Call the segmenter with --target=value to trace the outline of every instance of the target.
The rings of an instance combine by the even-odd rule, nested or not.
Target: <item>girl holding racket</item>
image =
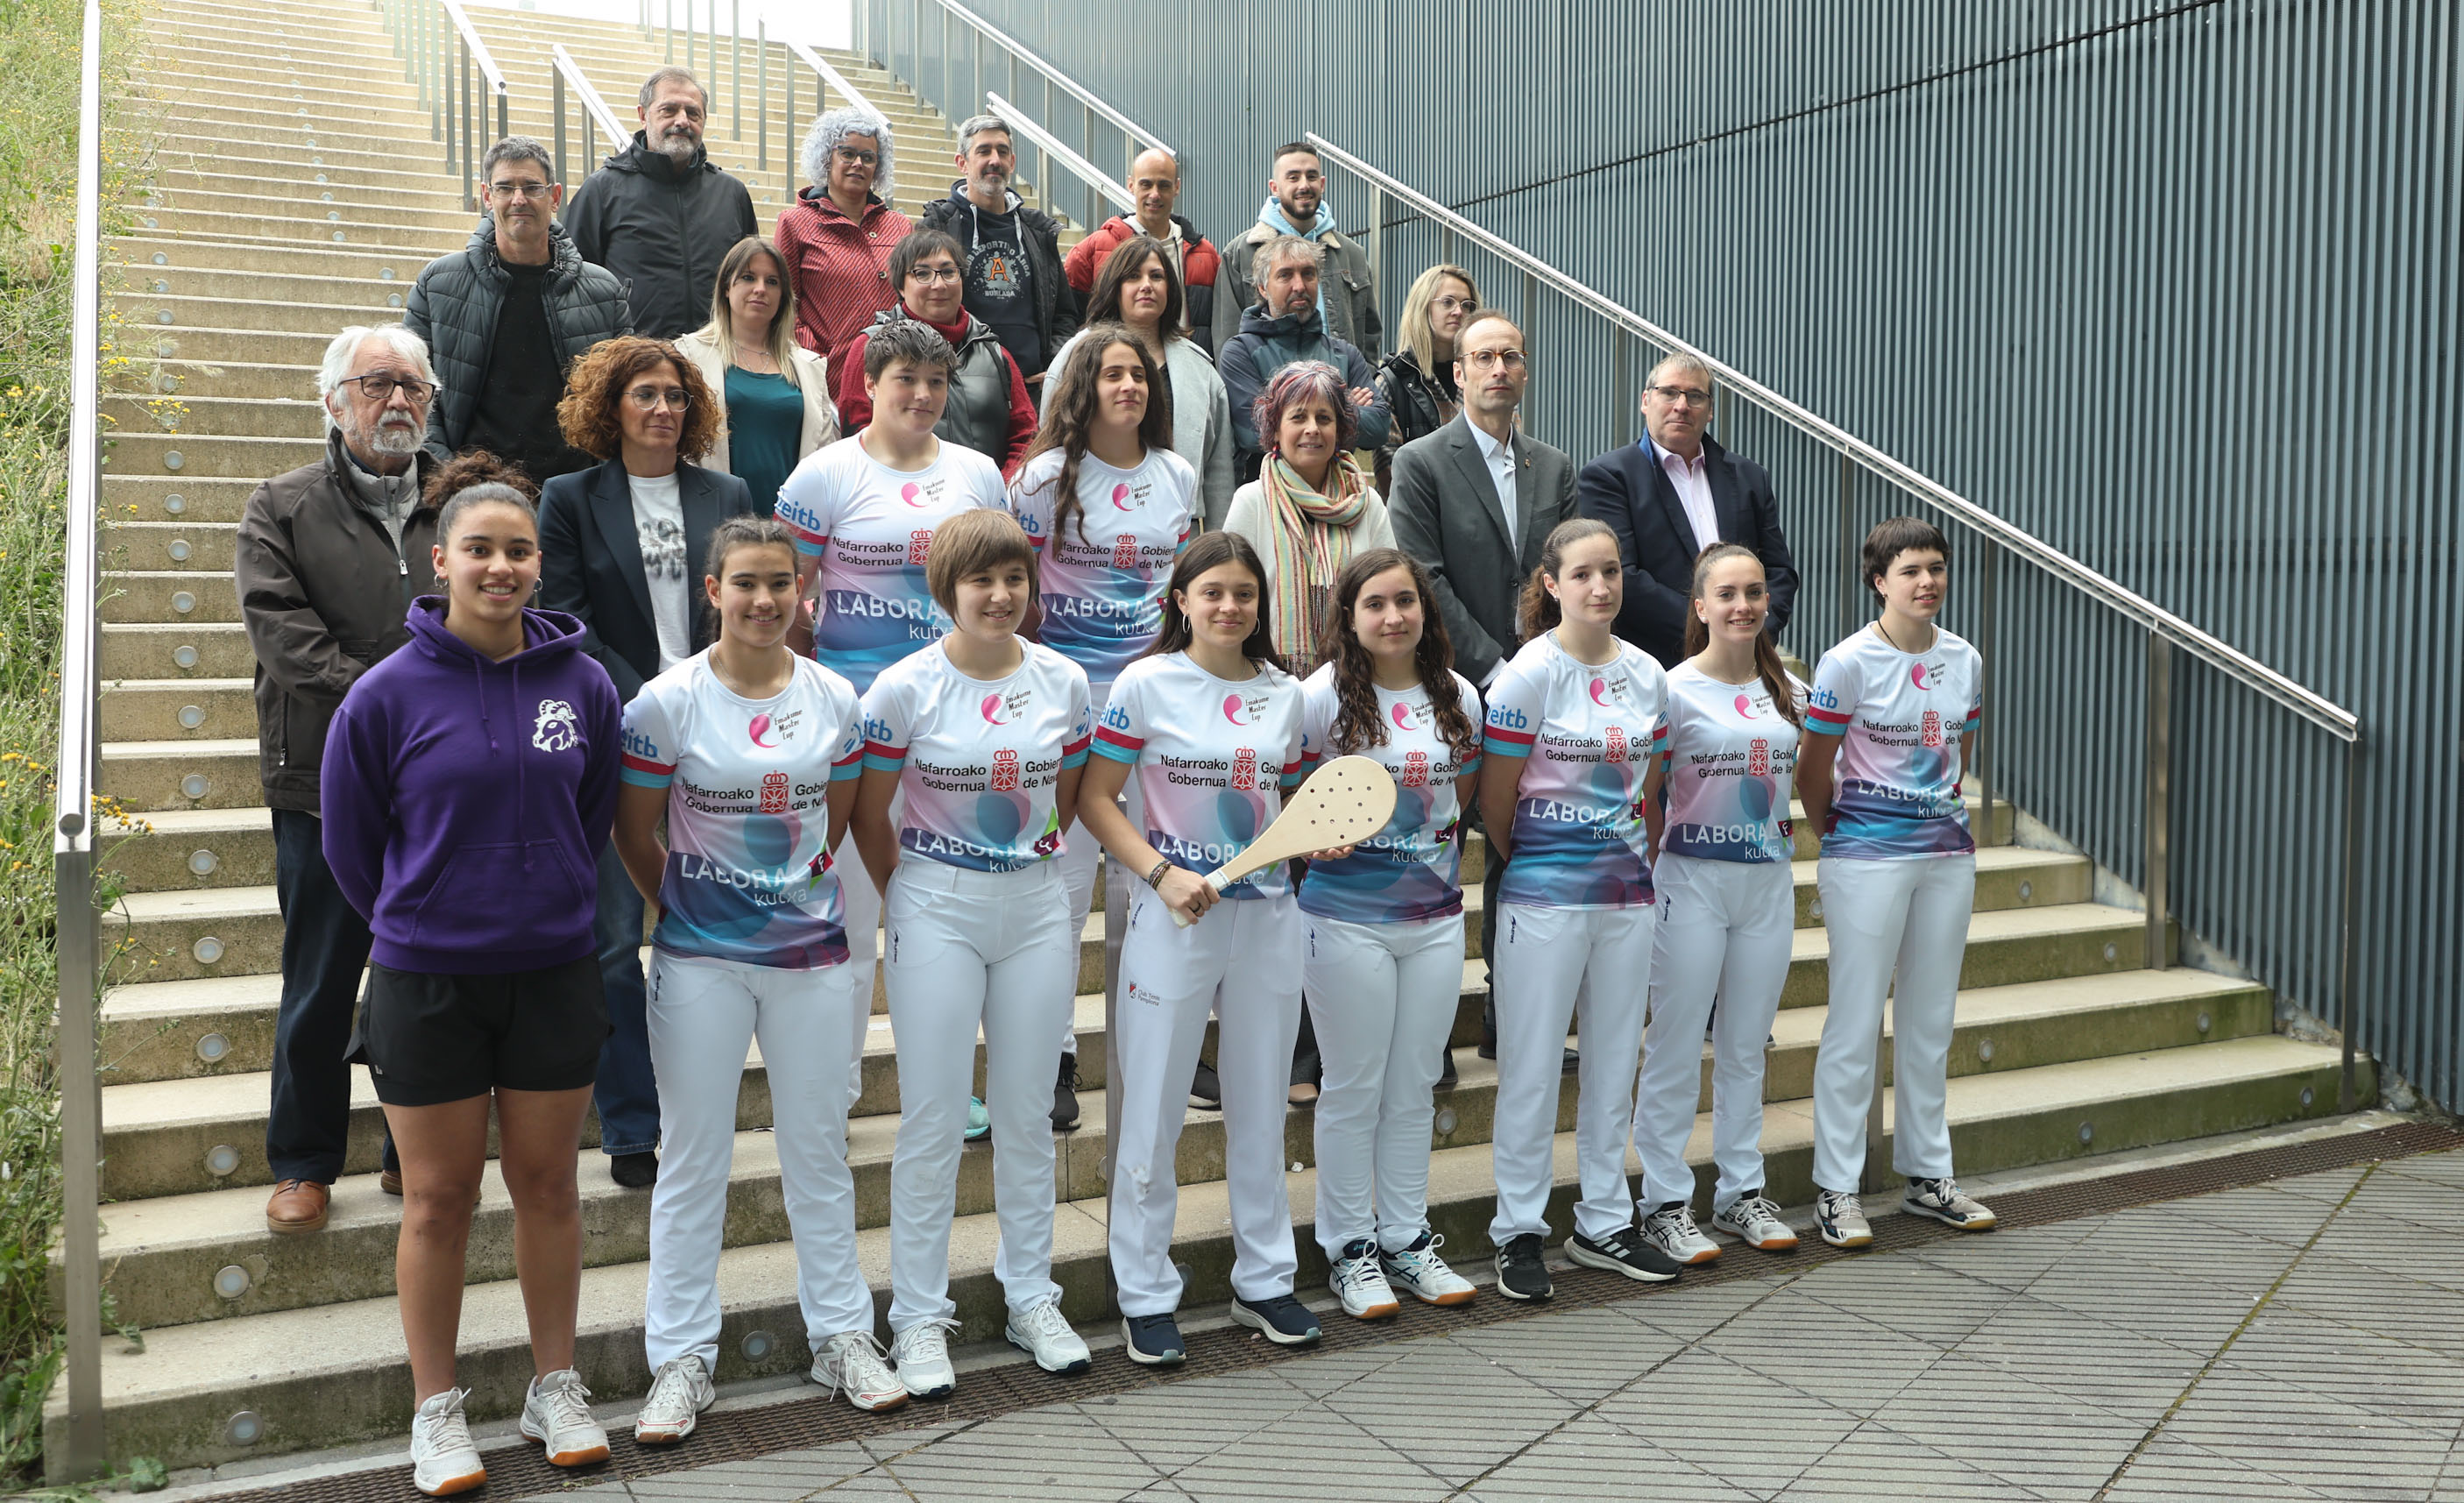
[[[1460,852],[1461,815],[1477,791],[1479,693],[1451,668],[1452,652],[1422,565],[1397,550],[1377,547],[1353,558],[1334,581],[1328,660],[1303,684],[1306,760],[1359,754],[1382,763],[1397,785],[1397,807],[1386,827],[1341,860],[1309,864],[1297,895],[1305,928],[1304,985],[1325,1072],[1314,1124],[1317,1181],[1316,1232],[1331,1265],[1330,1285],[1352,1316],[1372,1320],[1397,1313],[1397,1290],[1438,1306],[1467,1303],[1476,1292],[1440,1258],[1426,1216],[1433,1093],[1459,1007],[1463,949]]]
[[[1678,1266],[1639,1237],[1623,1172],[1636,1068],[1652,961],[1652,885],[1643,811],[1658,792],[1665,730],[1666,677],[1647,653],[1611,635],[1624,586],[1617,540],[1604,522],[1583,518],[1560,523],[1549,536],[1520,603],[1524,645],[1489,686],[1480,800],[1492,860],[1504,859],[1493,973],[1499,1033],[1497,1103],[1492,1136],[1497,1205],[1491,1227],[1501,1293],[1513,1300],[1546,1300],[1553,1292],[1543,1259],[1564,1038],[1578,1008],[1582,1040],[1576,1144],[1580,1189],[1568,1258],[1647,1283],[1675,1278]]]

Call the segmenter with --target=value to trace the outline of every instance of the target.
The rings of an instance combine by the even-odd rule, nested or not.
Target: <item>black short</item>
[[[455,975],[406,972],[372,962],[348,1057],[369,1066],[380,1101],[387,1105],[427,1106],[466,1099],[502,1089],[545,1093],[593,1086],[602,1047],[610,1031],[601,970],[594,955],[555,966],[517,973]]]

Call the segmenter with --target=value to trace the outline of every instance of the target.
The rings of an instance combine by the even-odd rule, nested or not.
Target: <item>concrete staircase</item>
[[[421,264],[461,244],[472,225],[373,9],[345,0],[167,0],[144,89],[163,118],[159,174],[133,232],[110,248],[124,270],[123,343],[153,389],[110,400],[119,430],[105,474],[112,591],[103,627],[105,786],[148,821],[112,858],[127,888],[112,924],[130,955],[104,1006],[107,1288],[145,1335],[142,1351],[112,1346],[103,1377],[113,1453],[190,1465],[405,1433],[411,1402],[389,1271],[398,1206],[375,1183],[379,1111],[361,1079],[348,1165],[322,1233],[286,1239],[265,1231],[263,1130],[279,950],[269,821],[254,782],[251,668],[230,577],[233,530],[250,487],[318,453],[313,365],[335,328],[392,317]],[[1962,1171],[1973,1174],[2330,1114],[2337,1055],[2273,1033],[2273,999],[2263,987],[2199,971],[2143,969],[2140,916],[2091,901],[2092,872],[2081,857],[1997,843],[1985,851],[1951,1071],[1950,1108]],[[723,1269],[725,1380],[804,1366],[762,1066],[748,1062]],[[649,1196],[617,1190],[585,1144],[582,1369],[605,1401],[639,1394],[646,1383],[639,1338]],[[1071,1317],[1091,1327],[1105,1316],[1100,916],[1086,936],[1078,1013],[1087,1119],[1060,1147],[1056,1263]],[[1769,1191],[1789,1205],[1811,1200],[1809,1089],[1825,998],[1825,946],[1810,859],[1799,860],[1794,959],[1769,1064]],[[1474,1053],[1485,969],[1467,954],[1455,1035],[1461,1084],[1441,1097],[1434,1148],[1433,1215],[1463,1266],[1485,1254],[1494,1067]],[[463,1345],[474,1416],[511,1413],[528,1371],[505,1192],[492,1177],[472,1237]],[[546,135],[544,48],[560,40],[620,103],[659,56],[632,29],[481,8],[473,14],[516,85],[514,128]],[[888,1169],[897,1123],[891,1039],[876,1017],[851,1137],[866,1275],[886,1289]],[[1219,1117],[1193,1112],[1182,1144],[1179,1247],[1196,1304],[1222,1298],[1230,1261]],[[964,1155],[952,1269],[969,1340],[999,1332],[988,1144]],[[902,208],[943,191],[948,128],[882,73],[842,56],[833,62],[896,117],[907,165]],[[1287,1133],[1295,1217],[1312,1214],[1310,1118],[1294,1112]],[[784,202],[775,171],[753,179],[766,219]],[[2013,816],[2006,805],[1975,815],[2007,843]],[[713,136],[721,161],[750,165],[747,144]],[[1559,1138],[1560,1227],[1573,1148]],[[1304,1231],[1305,1279],[1323,1273]],[[772,147],[792,137],[781,105]],[[1707,1160],[1707,1117],[1692,1151]]]

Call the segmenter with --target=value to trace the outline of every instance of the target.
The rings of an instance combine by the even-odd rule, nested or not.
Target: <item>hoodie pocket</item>
[[[587,887],[579,880],[566,851],[555,841],[463,846],[452,854],[418,905],[407,941],[411,947],[460,951],[505,950],[554,939],[577,921],[587,930],[595,915],[595,883]]]

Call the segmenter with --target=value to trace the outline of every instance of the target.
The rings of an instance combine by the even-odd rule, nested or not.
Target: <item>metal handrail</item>
[[[1903,490],[1952,516],[2025,560],[2349,743],[2361,739],[2358,716],[1959,495],[1669,333],[1573,277],[1401,183],[1314,132],[1306,132],[1308,142],[1350,172],[1649,343],[1701,360],[1725,387]]]
[[[1127,136],[1178,160],[1177,154],[1157,136],[1133,122],[1004,33],[955,0],[936,0],[944,11],[969,26],[1023,62]]]
[[[1048,160],[1064,166],[1129,216],[1135,216],[1135,200],[1120,183],[1115,182],[998,93],[987,91],[984,99],[1015,133],[1038,147]],[[1045,185],[1043,196],[1049,198],[1049,185]]]
[[[575,89],[586,112],[606,138],[612,150],[622,152],[629,145],[631,134],[583,74],[561,43],[551,46],[551,59],[557,72]]]
[[[510,134],[509,84],[459,0],[435,0],[436,6],[449,22],[461,46],[460,108],[456,112],[453,87],[454,70],[445,70],[442,104],[446,163],[449,173],[456,172],[455,150],[457,140],[461,150],[458,175],[462,179],[465,210],[474,210],[479,207],[475,185],[475,165],[478,157],[471,115],[472,95],[471,67],[474,62],[495,104],[496,139]],[[477,124],[485,125],[484,108]]]
[[[68,1359],[67,1458],[55,1474],[79,1481],[103,1470],[99,1186],[100,1149],[97,1029],[100,969],[94,894],[99,716],[98,656],[99,431],[99,392],[100,76],[101,19],[99,0],[85,0],[82,22],[72,332],[72,427],[69,437],[58,740],[55,768],[54,856],[56,916],[58,1084],[61,1097],[63,1199],[61,1227]]]
[[[783,43],[792,55],[813,71],[818,77],[855,106],[886,121],[887,116],[812,49],[802,41],[786,39]]]

